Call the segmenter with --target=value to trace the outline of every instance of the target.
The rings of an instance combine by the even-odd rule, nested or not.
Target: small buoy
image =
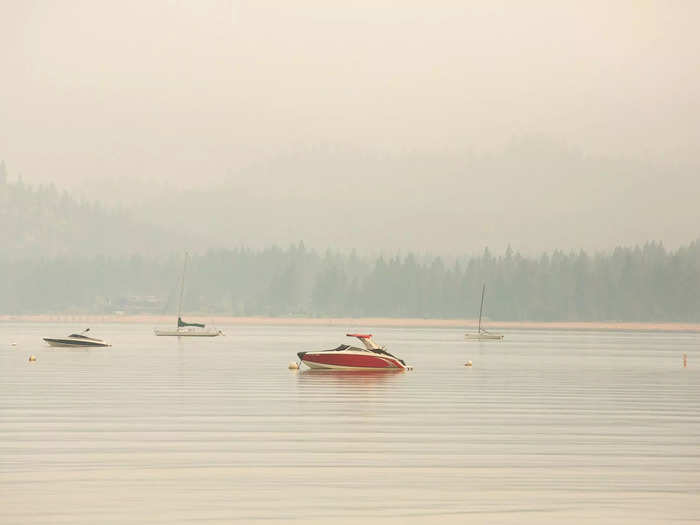
[[[37,360],[36,357],[37,356],[31,355],[30,354],[28,362],[29,361],[30,362],[35,362]]]
[[[298,369],[299,367],[299,365],[295,362],[290,362],[288,366],[288,369],[292,370],[293,369]]]
[[[683,356],[683,367],[686,368],[687,366],[687,354],[684,353]]]
[[[467,367],[471,367],[472,365],[472,361],[467,361],[467,363],[465,363],[466,368]]]

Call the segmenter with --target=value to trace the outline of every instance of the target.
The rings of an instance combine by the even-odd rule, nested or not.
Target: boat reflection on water
[[[395,403],[396,399],[391,393],[407,379],[406,374],[399,370],[333,370],[312,369],[296,372],[295,385],[298,392],[300,408],[305,415],[320,418],[331,417],[335,414],[342,414],[343,425],[357,417],[362,421],[389,413],[393,414],[396,410]]]
[[[311,383],[339,383],[348,384],[371,385],[384,383],[396,379],[400,376],[404,375],[402,370],[340,370],[318,369],[299,370],[296,375],[299,381]]]

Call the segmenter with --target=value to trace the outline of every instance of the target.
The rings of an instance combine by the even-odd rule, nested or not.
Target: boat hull
[[[102,341],[86,340],[76,340],[65,338],[43,338],[43,340],[53,347],[107,347],[112,345]]]
[[[500,334],[465,334],[464,338],[467,340],[502,340],[504,336]]]
[[[186,337],[215,337],[224,334],[219,330],[172,330],[164,329],[166,330],[155,329],[154,332],[156,336],[163,336]]]
[[[343,370],[405,370],[410,369],[394,357],[370,354],[363,352],[318,351],[320,352],[300,352],[299,356],[302,362],[312,369]]]

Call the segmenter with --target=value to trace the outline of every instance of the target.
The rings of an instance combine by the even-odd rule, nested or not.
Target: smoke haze
[[[501,251],[507,244],[529,253],[556,248],[597,250],[656,239],[673,248],[698,237],[700,180],[698,176],[700,136],[698,2],[418,2],[360,1],[346,7],[322,2],[245,2],[217,1],[85,2],[5,2],[0,9],[0,153],[13,177],[22,172],[27,183],[52,183],[77,195],[130,210],[141,220],[206,236],[219,246],[284,244],[301,239],[316,247],[429,250],[446,253],[479,252],[486,244]]]

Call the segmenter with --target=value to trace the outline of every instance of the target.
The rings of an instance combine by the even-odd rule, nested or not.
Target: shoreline
[[[437,328],[458,328],[466,330],[474,330],[477,324],[477,320],[406,318],[326,318],[268,317],[258,316],[248,317],[191,315],[191,318],[210,324],[230,325],[309,326],[372,327]],[[529,321],[490,321],[487,325],[489,329],[512,329],[625,331],[700,332],[700,323],[658,322],[579,322],[557,321],[551,322]],[[119,323],[166,325],[174,324],[174,315],[123,315],[39,314],[37,315],[0,315],[0,322]]]

